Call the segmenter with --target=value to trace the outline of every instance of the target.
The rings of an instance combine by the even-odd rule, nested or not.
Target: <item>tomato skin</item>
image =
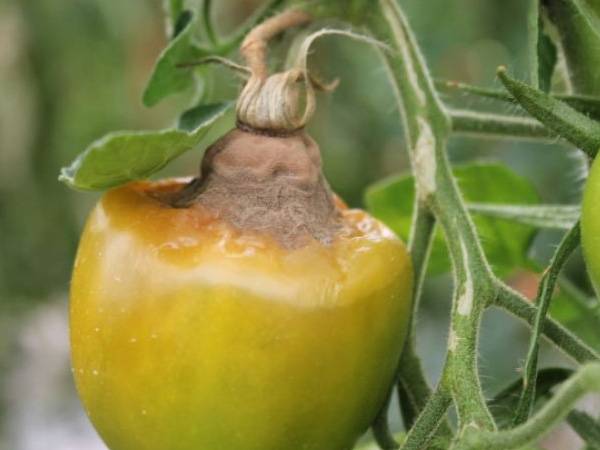
[[[596,292],[600,292],[600,163],[598,158],[596,158],[591,168],[585,188],[582,207],[581,226],[581,232],[582,246],[588,272],[596,290]]]
[[[73,371],[79,393],[89,417],[111,450],[349,450],[370,424],[386,396],[398,361],[411,310],[412,270],[406,248],[388,229],[362,211],[342,210],[345,230],[329,247],[315,242],[294,250],[286,249],[267,236],[241,233],[199,209],[173,209],[145,194],[181,185],[177,183],[136,183],[108,192],[90,216],[80,243],[72,281],[70,321]]]

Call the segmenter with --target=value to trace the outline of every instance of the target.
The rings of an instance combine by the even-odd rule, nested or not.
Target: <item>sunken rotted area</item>
[[[287,248],[300,247],[312,238],[326,244],[331,242],[341,226],[341,219],[332,194],[321,170],[321,159],[318,144],[302,130],[282,136],[272,136],[238,128],[229,132],[207,150],[201,166],[201,177],[187,188],[193,195],[192,203],[201,205],[239,229],[267,233]],[[185,203],[187,194],[180,197]]]

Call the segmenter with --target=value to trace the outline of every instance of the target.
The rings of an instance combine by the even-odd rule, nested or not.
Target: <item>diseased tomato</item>
[[[202,178],[206,183],[196,200],[184,207],[174,207],[169,199],[194,184],[183,180],[133,183],[106,193],[90,216],[81,240],[73,276],[71,298],[71,334],[73,369],[80,397],[94,425],[111,450],[348,450],[370,425],[386,397],[394,377],[411,311],[412,271],[406,247],[389,229],[363,211],[347,209],[324,188],[315,143],[302,133],[287,137],[265,137],[236,129],[206,153]],[[286,197],[265,224],[270,209],[239,212],[234,199],[217,207],[224,181],[230,176],[240,179],[238,164],[250,171],[242,178],[246,186],[257,176],[269,187],[258,198],[241,195],[244,205],[277,203],[274,199]],[[256,144],[275,155],[266,169],[241,156]],[[328,217],[294,209],[308,197],[333,205]],[[328,235],[318,224],[336,222]],[[288,218],[289,227],[274,226]],[[289,192],[280,187],[291,185]]]

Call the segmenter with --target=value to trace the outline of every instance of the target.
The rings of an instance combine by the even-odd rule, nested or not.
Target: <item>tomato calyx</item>
[[[179,191],[167,194],[161,198],[173,207],[186,208],[199,205],[240,230],[263,232],[275,238],[283,247],[292,248],[301,246],[314,239],[324,244],[332,242],[341,227],[340,212],[329,186],[322,173],[320,151],[315,141],[302,130],[283,136],[266,135],[235,128],[216,142],[206,151],[201,166],[200,175]]]
[[[245,123],[238,119],[236,123],[236,128],[242,131],[258,135],[270,137],[279,137],[283,138],[287,137],[291,137],[300,133],[302,133],[305,128],[304,126],[297,128],[289,130],[281,130],[269,128],[258,128]]]
[[[301,247],[312,239],[324,244],[332,242],[341,227],[340,211],[321,169],[321,158],[318,144],[303,130],[315,107],[314,88],[319,86],[303,70],[296,68],[270,75],[266,62],[267,44],[270,39],[288,28],[308,23],[312,17],[301,11],[291,10],[269,19],[251,32],[242,44],[241,51],[248,65],[250,76],[243,88],[237,103],[237,126],[208,148],[202,162],[199,176],[178,192],[170,194],[164,199],[173,207],[184,208],[199,205],[240,230],[264,232],[274,238],[285,248]]]

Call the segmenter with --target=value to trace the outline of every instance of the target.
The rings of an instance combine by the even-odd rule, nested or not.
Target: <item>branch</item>
[[[586,413],[578,410],[573,410],[567,417],[567,421],[573,430],[588,444],[587,448],[591,450],[600,448],[600,422]]]
[[[526,111],[536,118],[550,129],[582,150],[591,157],[595,156],[600,146],[600,124],[574,109],[567,104],[545,93],[526,84],[514,79],[507,74],[505,67],[500,67],[497,72],[498,76],[506,88]]]
[[[423,283],[425,278],[427,266],[435,229],[435,218],[422,202],[416,201],[413,216],[408,246],[412,259],[415,276],[415,280],[410,329],[400,363],[398,386],[400,397],[400,404],[406,428],[410,429],[418,416],[423,410],[432,393],[419,357],[416,351],[416,319],[419,309]],[[447,420],[442,420],[438,429],[437,436],[445,438],[452,438],[452,430]]]
[[[511,95],[503,90],[491,89],[456,81],[446,80],[437,80],[434,85],[442,92],[453,94],[460,93],[499,101],[513,105],[519,105],[518,101]],[[556,99],[564,102],[576,110],[597,120],[600,120],[600,97],[577,94],[579,95],[552,93],[550,95]]]
[[[478,137],[487,138],[519,139],[530,140],[555,141],[559,138],[538,121],[531,118],[488,113],[477,112],[466,110],[449,109],[452,122],[452,128],[455,133],[466,135],[473,135]]]
[[[498,432],[488,432],[469,429],[462,440],[453,448],[456,450],[508,450],[521,447],[530,443],[541,437],[551,429],[568,414],[570,410],[581,397],[590,392],[600,392],[600,363],[590,363],[583,366],[559,388],[553,397],[533,416],[525,423],[515,428]]]
[[[467,206],[470,212],[476,214],[510,220],[520,223],[540,228],[569,230],[577,221],[581,213],[581,209],[579,205],[517,205],[486,203],[468,203]]]
[[[542,334],[560,350],[575,361],[581,363],[600,360],[600,355],[594,350],[557,322],[550,318],[545,318]],[[495,305],[506,310],[527,323],[533,325],[536,317],[537,309],[524,297],[499,281],[498,280],[499,287],[498,295]]]
[[[448,356],[443,379],[447,384],[456,404],[461,425],[475,423],[483,429],[495,429],[493,419],[486,405],[480,384],[477,366],[477,347],[479,323],[484,309],[495,297],[493,276],[484,256],[477,234],[452,174],[447,155],[446,145],[450,130],[450,120],[435,90],[423,58],[403,13],[395,0],[379,0],[380,11],[384,21],[372,23],[371,30],[379,40],[392,43],[397,54],[389,52],[382,55],[390,72],[390,77],[395,87],[416,182],[417,199],[426,203],[438,220],[445,234],[452,260],[455,283],[451,329]]]
[[[248,66],[251,70],[253,75],[260,79],[266,79],[269,73],[267,62],[267,45],[270,40],[287,29],[306,24],[312,20],[312,16],[303,11],[291,9],[270,18],[254,28],[247,34],[241,46],[240,51]]]
[[[534,405],[539,349],[539,339],[560,271],[573,251],[580,245],[580,227],[578,221],[564,237],[555,252],[548,267],[545,271],[540,284],[536,300],[537,310],[534,322],[528,351],[523,373],[523,388],[515,414],[513,424],[523,423],[530,415]]]
[[[222,56],[228,54],[239,46],[246,35],[259,24],[269,17],[272,13],[280,7],[287,0],[271,0],[268,4],[246,22],[237,33],[226,42],[217,48],[215,53]]]
[[[447,391],[440,384],[431,396],[425,407],[408,433],[401,450],[418,450],[430,448],[429,444],[433,438],[438,428],[442,422],[451,403],[451,397]]]
[[[400,363],[399,372],[398,387],[400,394],[400,403],[406,428],[408,429],[412,426],[414,421],[423,409],[432,392],[422,367],[421,361],[416,352],[416,318],[419,310],[422,288],[426,273],[427,264],[435,229],[435,218],[422,202],[415,201],[415,209],[413,215],[408,245],[413,263],[414,273],[414,280],[413,301],[409,333]]]

